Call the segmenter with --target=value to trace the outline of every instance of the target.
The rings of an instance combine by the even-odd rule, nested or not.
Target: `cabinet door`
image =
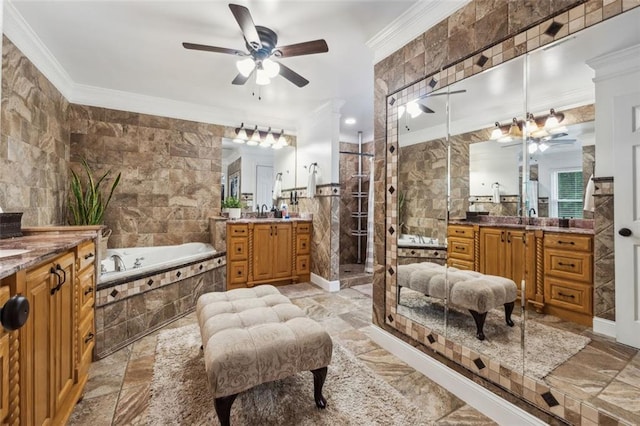
[[[255,224],[253,230],[253,280],[267,280],[271,278],[273,273],[274,250],[272,246],[272,242],[274,230],[272,224]]]
[[[54,384],[55,409],[59,410],[71,391],[74,381],[75,368],[73,351],[74,345],[74,283],[74,255],[70,253],[55,260],[56,267],[60,266],[58,273],[62,278],[61,284],[52,296],[52,302],[50,332],[53,336],[53,360]],[[56,276],[56,285],[58,281]]]
[[[33,425],[41,425],[49,422],[53,416],[53,400],[49,398],[53,390],[51,370],[51,365],[53,358],[53,340],[49,330],[52,301],[51,289],[56,286],[53,275],[50,270],[54,263],[49,263],[28,271],[26,275],[26,288],[25,297],[29,300],[30,312],[27,322],[19,331],[20,335],[20,415],[22,424]]]
[[[480,231],[480,272],[489,275],[493,275],[504,276],[506,232],[502,229],[494,228],[482,227]]]
[[[0,422],[4,423],[9,412],[9,333],[4,330],[0,326],[0,409]],[[10,294],[10,290],[8,286],[0,288],[0,306],[4,306],[9,299]]]
[[[274,224],[273,246],[272,250],[274,254],[273,274],[273,278],[285,278],[290,277],[292,273],[293,256],[292,245],[292,228],[291,223],[282,223],[278,224]]]
[[[506,257],[506,268],[504,276],[513,280],[520,291],[521,283],[524,277],[526,265],[525,236],[525,232],[523,231],[506,230],[506,240],[507,244]]]

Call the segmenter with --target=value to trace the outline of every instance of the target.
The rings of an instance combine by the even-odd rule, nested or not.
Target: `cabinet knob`
[[[0,310],[0,321],[4,329],[8,331],[13,331],[18,329],[24,325],[28,318],[30,309],[28,300],[23,296],[16,295],[10,298]]]
[[[624,237],[628,237],[632,235],[632,231],[628,228],[621,228],[618,232],[618,234]]]
[[[89,253],[85,255],[84,258],[86,260],[87,260],[95,256],[94,253]]]

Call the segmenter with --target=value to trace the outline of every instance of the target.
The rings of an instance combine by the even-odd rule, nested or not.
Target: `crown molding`
[[[238,117],[242,115],[242,111],[233,110],[145,95],[129,92],[76,83],[14,6],[10,0],[4,0],[4,21],[3,30],[5,34],[16,46],[57,89],[70,103],[127,111],[235,127],[239,125]],[[252,122],[261,125],[289,129],[297,129],[295,120],[264,116],[253,118]],[[286,132],[290,134],[296,134],[292,131]]]
[[[74,82],[66,71],[18,11],[10,0],[5,0],[3,9],[4,15],[3,28],[3,32],[12,42],[60,92],[69,101],[73,90]]]
[[[374,63],[377,63],[401,48],[427,30],[443,20],[472,0],[451,0],[447,1],[429,0],[416,1],[417,2],[405,12],[388,25],[366,42],[367,47],[373,50],[374,54]]]
[[[593,81],[596,82],[625,75],[630,72],[634,72],[640,68],[640,45],[635,45],[627,48],[605,54],[600,56],[586,61],[587,65],[596,71],[596,76]]]

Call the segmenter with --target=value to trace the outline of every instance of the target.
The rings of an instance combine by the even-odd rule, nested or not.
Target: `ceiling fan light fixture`
[[[248,57],[240,60],[236,62],[236,66],[239,72],[245,77],[249,77],[253,71],[256,65],[254,60],[252,58]]]
[[[270,79],[265,70],[259,68],[257,71],[256,76],[256,84],[261,85],[267,85],[270,83]]]
[[[546,151],[549,147],[549,145],[545,143],[539,143],[538,145],[538,149],[542,152]]]
[[[277,76],[279,74],[280,70],[280,65],[276,62],[268,58],[262,61],[262,66],[264,71],[269,78],[273,78]]]
[[[528,149],[529,154],[533,154],[534,153],[538,150],[538,144],[534,142],[529,144]]]

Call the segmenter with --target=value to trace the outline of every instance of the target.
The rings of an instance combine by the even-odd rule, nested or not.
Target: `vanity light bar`
[[[283,129],[278,133],[273,131],[270,126],[266,131],[259,130],[257,124],[253,130],[247,130],[243,123],[240,124],[242,125],[234,130],[237,136],[233,140],[234,143],[243,144],[245,143],[250,146],[270,147],[274,149],[280,149],[289,145],[289,144]]]

